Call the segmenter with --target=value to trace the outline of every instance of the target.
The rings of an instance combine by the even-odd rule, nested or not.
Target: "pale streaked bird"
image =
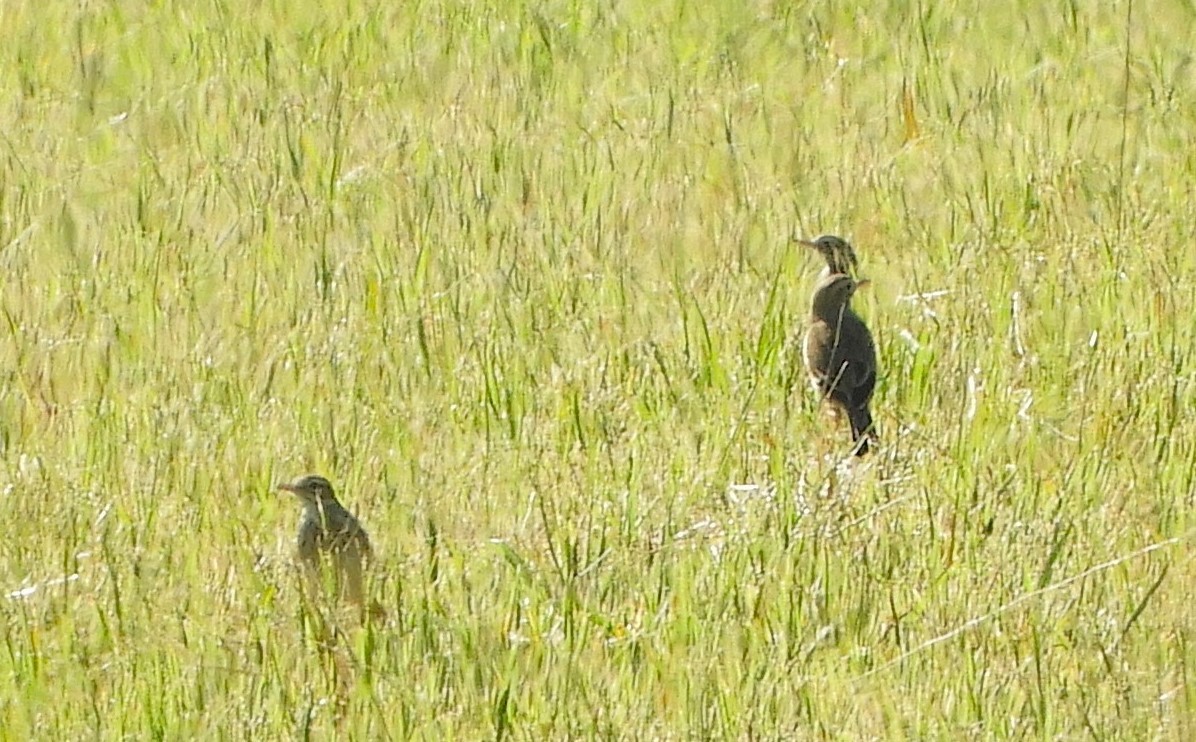
[[[307,475],[293,482],[278,485],[279,490],[291,492],[299,498],[304,507],[297,538],[298,556],[307,570],[313,586],[322,585],[325,564],[332,565],[338,594],[360,607],[364,607],[363,563],[373,558],[373,552],[369,537],[359,521],[339,502],[329,481],[321,475]]]

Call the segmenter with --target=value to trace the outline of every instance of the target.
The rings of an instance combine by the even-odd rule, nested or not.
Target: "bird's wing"
[[[860,407],[867,404],[871,397],[876,383],[876,359],[874,342],[866,326],[854,313],[844,314],[842,330],[842,358],[846,366],[843,376],[843,386],[852,407]]]
[[[857,379],[855,384],[849,391],[851,403],[851,407],[860,408],[866,406],[870,400],[874,390],[876,382],[876,376],[874,368],[868,368],[861,373]]]
[[[371,562],[374,558],[374,553],[370,539],[364,529],[360,529],[359,534],[359,548],[364,559]]]
[[[364,592],[362,561],[363,556],[355,540],[346,547],[338,551],[336,557],[339,574],[342,584],[341,590],[347,599],[359,605],[363,604]]]

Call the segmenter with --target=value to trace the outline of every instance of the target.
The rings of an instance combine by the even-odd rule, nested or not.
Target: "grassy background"
[[[1125,3],[909,3],[629,2],[199,3],[16,3],[0,5],[0,489],[7,526],[0,548],[0,726],[5,737],[289,737],[338,731],[365,737],[1064,737],[1189,739],[1196,736],[1191,495],[1194,466],[1196,88],[1189,2],[1138,2],[1127,44]],[[817,409],[793,352],[818,264],[786,243],[790,233],[851,236],[875,285],[859,304],[875,332],[884,371],[875,404],[884,449],[849,471],[838,465],[847,437]],[[298,508],[271,485],[310,470],[327,474],[370,530],[381,558],[373,591],[390,612],[385,624],[346,631],[333,656],[318,653],[290,557]]]

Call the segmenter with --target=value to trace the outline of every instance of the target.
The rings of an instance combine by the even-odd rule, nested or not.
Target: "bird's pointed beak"
[[[796,243],[808,247],[817,248],[817,243],[811,240],[795,236],[791,239]]]
[[[871,279],[866,278],[862,278],[857,280],[855,285],[856,289],[858,289],[866,287],[871,286],[872,282]]]
[[[276,486],[276,490],[290,492],[296,494],[298,493],[298,489],[294,485],[290,483],[281,483]]]

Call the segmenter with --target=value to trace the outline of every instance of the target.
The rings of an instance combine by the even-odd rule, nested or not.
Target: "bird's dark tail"
[[[869,452],[870,444],[875,442],[878,438],[869,408],[866,406],[849,409],[848,414],[853,441],[856,445],[855,454],[860,457]]]

